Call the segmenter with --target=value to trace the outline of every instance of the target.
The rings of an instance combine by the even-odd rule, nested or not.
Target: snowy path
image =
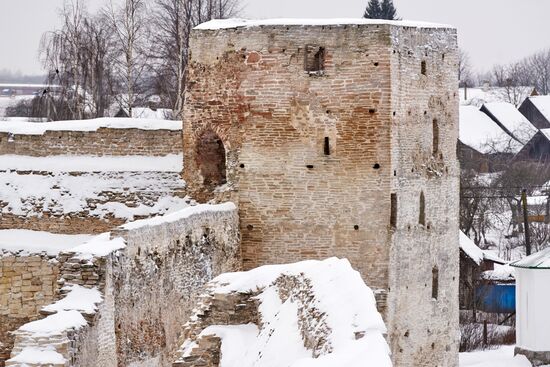
[[[523,356],[514,357],[514,346],[504,346],[493,350],[480,351],[464,353],[460,353],[460,361],[459,366],[462,367],[532,367],[531,363]]]

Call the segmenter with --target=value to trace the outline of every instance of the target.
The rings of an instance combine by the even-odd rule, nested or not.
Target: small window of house
[[[433,299],[437,299],[438,298],[439,272],[438,267],[436,266],[434,266],[432,270],[432,297]]]
[[[419,224],[424,225],[425,225],[426,220],[425,219],[425,197],[423,192],[422,191],[420,195],[419,212]]]
[[[323,47],[312,45],[307,45],[305,51],[306,49],[305,58],[305,71],[312,73],[322,73],[324,69],[325,59],[325,48]]]
[[[422,61],[421,64],[421,74],[423,75],[427,75],[427,70],[426,61]]]

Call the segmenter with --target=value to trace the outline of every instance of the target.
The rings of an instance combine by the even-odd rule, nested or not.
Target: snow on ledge
[[[101,257],[106,256],[115,251],[120,250],[125,248],[126,246],[124,239],[120,237],[111,238],[111,232],[107,232],[101,234],[94,237],[89,241],[78,246],[72,248],[67,251],[77,253],[80,259],[90,259],[94,257]]]
[[[266,26],[332,26],[355,25],[388,25],[404,27],[427,28],[442,28],[455,29],[455,27],[449,25],[425,22],[417,21],[409,21],[405,20],[395,21],[359,18],[340,18],[326,19],[322,18],[314,19],[284,18],[253,20],[235,18],[231,19],[217,19],[206,22],[195,27],[196,30],[212,30],[238,28],[246,28]]]
[[[203,204],[192,206],[186,208],[163,216],[159,216],[147,219],[140,220],[128,223],[118,228],[125,230],[132,230],[149,226],[157,226],[162,224],[175,222],[198,214],[210,212],[229,212],[237,209],[236,205],[231,202],[226,202],[226,203],[214,205],[210,204]]]
[[[102,296],[99,290],[95,288],[86,288],[79,285],[70,285],[63,288],[64,291],[69,290],[65,297],[54,303],[46,306],[42,308],[42,311],[50,313],[57,313],[57,312],[74,310],[86,314],[94,314],[98,310],[97,305],[102,302]]]
[[[19,363],[25,365],[65,365],[66,359],[51,346],[47,346],[44,348],[28,347],[24,349],[14,357],[8,360],[7,362],[15,363]]]
[[[183,168],[183,154],[171,154],[164,156],[89,156],[84,155],[80,156],[65,155],[42,157],[11,155],[0,155],[0,171],[5,170],[30,171],[61,172],[172,172],[180,172]]]
[[[60,121],[39,123],[16,121],[10,121],[0,122],[0,132],[24,135],[42,135],[48,131],[75,131],[94,132],[101,128],[120,129],[160,130],[182,130],[182,121],[176,121],[146,119],[128,118],[98,118],[98,119],[67,121]]]

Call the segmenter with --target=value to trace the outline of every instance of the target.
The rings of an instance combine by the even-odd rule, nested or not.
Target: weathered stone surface
[[[385,25],[303,26],[271,26],[195,31],[191,38],[191,51],[184,117],[184,177],[192,196],[200,200],[231,200],[239,203],[242,236],[243,265],[246,270],[261,265],[335,256],[348,258],[377,296],[380,311],[385,314],[394,363],[398,366],[456,366],[458,362],[457,338],[458,322],[458,173],[456,146],[458,131],[457,42],[455,29],[402,27]],[[206,178],[211,176],[213,158],[197,149],[205,132],[215,132],[225,149],[225,190],[215,189]],[[312,47],[323,50],[323,70],[312,72],[307,53]],[[432,282],[438,285],[437,293],[432,291]]]

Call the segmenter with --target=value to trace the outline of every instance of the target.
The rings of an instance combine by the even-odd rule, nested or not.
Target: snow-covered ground
[[[164,156],[97,156],[75,155],[65,155],[42,157],[38,157],[15,155],[0,155],[0,171],[6,170],[29,171],[56,172],[181,172],[183,165],[183,154],[171,154]]]
[[[514,346],[502,346],[496,349],[463,353],[460,353],[460,360],[459,367],[532,367],[531,363],[527,359],[527,358],[521,355],[514,357]]]
[[[175,192],[182,190],[185,184],[178,173],[130,172],[109,172],[87,173],[80,175],[72,175],[68,173],[54,173],[46,175],[38,174],[21,174],[17,172],[0,172],[0,202],[5,203],[1,213],[38,217],[42,216],[45,212],[57,215],[65,215],[82,212],[88,210],[90,215],[98,217],[104,217],[110,214],[117,218],[131,220],[136,216],[146,216],[163,214],[184,208],[188,205],[189,200],[175,196]]]

